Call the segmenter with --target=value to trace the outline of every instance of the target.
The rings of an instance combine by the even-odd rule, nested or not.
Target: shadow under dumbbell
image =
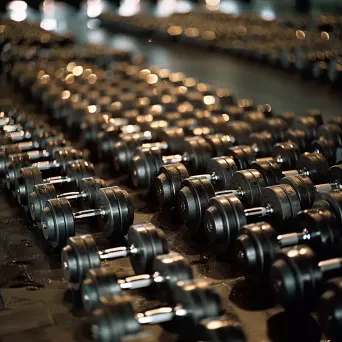
[[[321,341],[321,330],[317,322],[311,315],[303,313],[285,312],[281,312],[269,318],[267,323],[268,327],[268,335],[270,339],[275,342],[284,342],[289,341],[294,342],[298,341],[303,342],[316,342]]]
[[[275,306],[275,302],[273,298],[272,293],[269,287],[265,286],[259,286],[251,285],[244,279],[239,279],[234,285],[230,293],[229,299],[237,306],[242,309],[247,310],[255,311],[264,310],[271,308]]]

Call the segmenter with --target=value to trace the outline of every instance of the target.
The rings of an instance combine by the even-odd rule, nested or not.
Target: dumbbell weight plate
[[[189,173],[184,165],[180,163],[172,164],[165,165],[160,168],[159,175],[155,181],[155,185],[157,201],[161,207],[168,205],[174,206],[177,194],[180,189],[181,189],[182,183],[185,179],[189,177]]]
[[[124,140],[119,140],[119,141],[115,143],[113,150],[113,162],[115,170],[119,173],[122,173],[128,171],[128,168],[130,161],[139,145],[137,141],[135,141],[133,137],[129,140],[127,136]]]
[[[207,172],[212,175],[214,172],[218,179],[213,182],[214,187],[216,191],[225,190],[231,189],[231,184],[232,178],[234,174],[238,169],[235,162],[234,162],[233,158],[229,157],[217,157],[210,159],[207,165]]]
[[[212,156],[210,146],[208,142],[203,138],[192,138],[194,139],[185,140],[184,145],[184,153],[188,156],[189,160],[185,162],[185,164],[190,174],[191,175],[204,173],[206,169],[208,162]]]
[[[40,184],[44,184],[43,179],[40,170],[36,167],[28,167],[26,168],[22,168],[19,176],[16,180],[15,185],[17,200],[20,205],[26,206],[28,200],[28,196],[33,190],[34,185]]]
[[[6,165],[8,161],[8,156],[16,154],[21,153],[21,150],[16,146],[18,145],[9,145],[9,146],[4,149],[5,150],[0,150],[0,175],[4,175],[6,171]]]
[[[88,177],[80,180],[79,185],[79,189],[80,193],[86,194],[86,198],[82,200],[82,206],[84,209],[89,208],[93,208],[95,207],[99,189],[105,187],[105,183],[104,180],[97,177]]]
[[[261,200],[261,190],[266,186],[263,178],[261,174],[257,170],[251,169],[237,171],[233,176],[231,186],[234,189],[238,189],[242,191],[244,196],[240,199],[244,206],[248,208],[250,207],[254,207],[259,205]]]
[[[247,280],[253,283],[262,281],[266,279],[268,280],[268,273],[274,259],[275,255],[279,252],[281,248],[277,239],[278,235],[271,225],[265,222],[261,222],[256,224],[245,225],[239,232],[235,245],[236,256],[239,264],[244,270],[244,274]]]
[[[284,170],[288,170],[293,169],[296,167],[298,159],[299,159],[300,153],[299,147],[294,143],[292,142],[283,142],[285,143],[280,143],[276,144],[273,148],[272,155],[274,158],[281,157],[282,161],[281,164],[281,168]]]
[[[250,141],[249,137],[252,132],[252,128],[251,127],[247,122],[243,121],[240,121],[236,120],[238,121],[233,121],[226,126],[225,129],[225,133],[234,137],[237,145],[249,145]]]
[[[122,291],[117,278],[115,274],[115,269],[111,267],[103,267],[96,269],[90,269],[85,280],[83,281],[82,288],[82,298],[84,309],[88,312],[90,312],[97,307],[100,303],[100,298],[107,298],[120,295]]]
[[[64,173],[67,173],[67,169],[68,165],[69,162],[78,160],[83,158],[83,153],[80,151],[75,149],[69,148],[65,149],[61,149],[57,150],[54,156],[56,162],[61,165],[61,169],[62,169]]]
[[[48,200],[57,198],[57,194],[54,185],[47,183],[43,184],[41,184],[33,186],[33,190],[31,193],[28,198],[28,201],[29,213],[33,221],[38,221],[38,223],[41,219],[41,213],[44,208],[44,207]]]
[[[137,226],[138,225],[133,226],[129,229],[127,238],[129,246],[134,246],[139,252],[133,255],[132,255],[130,259],[132,266],[136,274],[152,273],[153,267],[153,261],[157,255],[167,254],[169,251],[167,242],[164,233],[158,229],[157,229],[151,224],[144,224]]]
[[[326,178],[327,182],[331,183],[335,183],[342,184],[342,164],[338,164],[329,168],[329,170],[327,173]]]
[[[328,163],[326,159],[322,154],[318,153],[304,153],[299,157],[297,164],[296,169],[301,171],[306,170],[310,172],[310,178],[314,184],[324,183],[329,167]]]
[[[103,233],[107,238],[115,236],[122,236],[126,235],[129,227],[133,222],[134,211],[132,203],[130,197],[126,191],[122,190],[118,187],[112,187],[108,188],[103,188],[99,190],[96,205],[96,210],[101,210],[102,214],[99,216],[97,216],[98,225],[100,226]]]
[[[255,161],[256,156],[251,147],[246,145],[242,145],[244,146],[237,146],[230,148],[227,152],[227,156],[228,156],[232,157],[238,167],[239,170],[243,170],[249,168],[251,164]]]
[[[43,209],[41,226],[43,235],[46,240],[49,241],[53,248],[58,248],[63,247],[66,245],[68,238],[75,235],[75,226],[74,221],[73,212],[68,200],[61,198],[63,199],[54,199],[50,200],[46,203],[46,207]]]
[[[250,137],[250,142],[253,146],[254,143],[257,146],[258,150],[258,157],[267,157],[271,155],[274,144],[274,139],[271,133],[267,132],[258,132],[256,133],[252,133]]]
[[[158,135],[161,141],[163,141],[167,142],[168,148],[168,152],[171,154],[176,154],[183,153],[184,145],[184,139],[185,137],[183,129],[179,128],[167,128],[163,130],[162,130]]]
[[[342,222],[342,192],[340,191],[331,191],[327,192],[323,192],[316,195],[315,201],[313,207],[315,209],[331,209],[335,212],[336,220],[341,226]]]
[[[327,160],[329,165],[334,165],[336,162],[338,158],[337,157],[337,147],[335,143],[331,140],[326,140],[326,139],[322,137],[317,140],[313,141],[311,145],[311,150],[314,151],[319,151],[324,155]]]
[[[276,162],[271,160],[266,160],[268,161],[260,161],[252,163],[251,168],[255,169],[262,175],[265,182],[265,186],[270,186],[278,184],[283,177],[283,175],[282,171],[279,166]]]
[[[287,177],[283,178],[280,182],[282,184],[287,184],[293,187],[297,194],[298,195],[302,210],[311,208],[314,202],[316,195],[316,190],[314,185],[311,180],[308,176],[302,176],[298,175],[300,176],[295,176]]]
[[[5,169],[6,177],[6,185],[8,190],[13,190],[15,186],[15,181],[19,176],[21,168],[28,167],[32,165],[32,161],[28,155],[21,155],[23,156],[18,156],[12,157],[11,161],[6,165],[6,171]]]

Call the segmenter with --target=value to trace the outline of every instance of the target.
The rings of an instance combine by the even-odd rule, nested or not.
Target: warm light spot
[[[288,254],[288,257],[292,258],[297,256],[298,254],[298,250],[294,249],[293,249],[289,251],[288,250],[287,256]]]
[[[46,74],[42,76],[40,80],[41,85],[42,84],[46,84],[50,82],[50,76]]]
[[[197,88],[200,92],[204,92],[209,90],[209,86],[207,84],[203,83],[198,83]]]
[[[40,27],[48,31],[52,31],[56,29],[57,27],[57,21],[56,19],[52,19],[46,18],[42,20],[40,24]]]
[[[186,77],[183,81],[184,86],[187,87],[192,87],[196,85],[197,81],[195,78],[189,77],[187,79]]]
[[[210,321],[206,326],[207,329],[210,330],[216,330],[220,328],[225,327],[227,325],[227,321],[217,320],[212,320],[214,321]]]
[[[71,95],[70,91],[66,90],[61,93],[61,98],[64,100],[68,99],[68,97],[69,99]]]
[[[329,40],[330,38],[329,33],[324,31],[322,32],[321,33],[321,38],[324,40]]]
[[[189,27],[185,29],[185,32],[184,32],[187,37],[192,37],[190,38],[198,37],[200,33],[198,29],[194,27]]]
[[[80,76],[83,72],[83,67],[81,66],[77,66],[73,68],[72,72],[74,76]]]
[[[165,78],[169,77],[170,71],[167,69],[160,69],[159,73],[159,77],[161,78]]]
[[[87,108],[89,113],[95,113],[97,110],[97,106],[95,105],[89,105]]]
[[[28,7],[26,2],[24,1],[11,1],[10,3],[9,1],[8,7],[7,5],[8,10],[18,12],[26,12],[27,8]]]
[[[210,95],[206,95],[208,96],[204,96],[203,100],[204,104],[208,105],[212,105],[215,104],[215,97]]]
[[[92,73],[92,69],[84,69],[82,76],[83,79],[88,79],[89,77]]]
[[[170,81],[173,82],[181,82],[184,78],[184,74],[180,72],[174,72],[176,73],[171,73],[169,77]]]
[[[75,62],[71,62],[69,63],[68,63],[66,68],[68,72],[72,72],[72,71],[76,65],[76,63]]]
[[[74,78],[75,79],[73,74],[70,74],[66,76],[65,81],[67,84],[72,84],[74,82]]]
[[[167,95],[163,95],[161,99],[161,102],[165,104],[170,103],[172,100],[172,96],[165,94]]]
[[[207,30],[202,33],[202,38],[206,40],[214,40],[216,37],[216,35],[214,31],[210,30]]]
[[[152,74],[150,73],[152,72],[148,69],[142,69],[139,73],[139,78],[142,79],[146,79],[148,75]]]
[[[151,85],[154,84],[156,84],[158,81],[158,76],[155,74],[151,74],[146,77],[146,82]]]
[[[175,26],[170,26],[167,30],[168,33],[173,36],[176,36],[181,34],[183,30],[182,27],[181,27],[177,25],[173,25]]]
[[[301,40],[303,40],[307,37],[306,36],[305,32],[301,30],[297,30],[296,33],[296,37]]]
[[[90,74],[88,78],[88,83],[91,84],[95,84],[97,80],[97,78],[96,74]]]
[[[6,30],[6,26],[4,25],[0,25],[0,34],[3,34],[5,31]]]

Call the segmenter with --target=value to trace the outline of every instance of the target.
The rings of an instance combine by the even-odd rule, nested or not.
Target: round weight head
[[[80,286],[82,282],[86,277],[87,274],[90,269],[97,269],[101,267],[101,262],[98,249],[94,240],[92,236],[88,234],[84,235],[76,236],[68,238],[66,246],[62,249],[61,254],[61,263],[63,268],[64,278],[70,282],[74,285]]]
[[[116,186],[99,189],[95,208],[102,213],[97,216],[98,220],[98,223],[106,237],[117,236],[126,236],[128,229],[133,222],[134,214],[134,210],[132,202],[128,193]]]
[[[53,199],[46,202],[46,207],[43,209],[41,225],[44,238],[55,248],[60,248],[65,246],[69,237],[75,235],[75,230],[73,213],[70,205],[68,200],[63,198],[59,199]]]
[[[34,185],[42,184],[44,183],[42,177],[40,170],[36,167],[26,167],[28,168],[23,168],[20,170],[20,174],[19,176],[16,180],[15,185],[17,200],[19,204],[24,206],[27,204],[29,195],[33,190]]]
[[[180,163],[172,164],[165,165],[160,168],[159,174],[155,182],[155,186],[156,194],[160,207],[172,207],[175,205],[177,193],[181,189],[182,183],[185,179],[189,177],[189,173],[184,165]]]
[[[42,211],[45,207],[47,201],[51,199],[57,199],[57,194],[55,188],[53,184],[45,183],[47,184],[39,184],[34,186],[33,189],[28,198],[29,213],[33,221],[37,222],[41,222],[41,215]]]
[[[184,257],[177,253],[173,252],[168,254],[158,256],[154,259],[153,266],[153,271],[164,279],[165,281],[158,283],[167,294],[167,297],[172,297],[171,291],[176,283],[180,281],[188,281],[193,280],[194,277],[192,268],[190,263]]]
[[[236,120],[238,121],[233,121],[228,123],[225,128],[225,134],[233,136],[235,139],[235,143],[238,145],[246,145],[250,144],[249,136],[252,132],[253,131],[251,127],[247,122],[243,121],[240,121]]]
[[[333,183],[342,184],[342,164],[338,164],[329,168],[328,172],[326,176],[326,180],[330,183]]]
[[[207,171],[210,175],[214,174],[216,177],[215,181],[213,181],[213,185],[216,191],[232,189],[231,184],[232,178],[234,174],[238,169],[238,168],[233,158],[229,157],[217,157],[215,158],[211,158],[207,164]]]
[[[322,113],[319,109],[315,108],[312,108],[306,111],[308,115],[316,120],[318,126],[324,125],[323,124],[323,118]]]
[[[66,169],[65,169],[67,177],[71,178],[76,186],[76,190],[80,188],[80,184],[83,178],[93,177],[95,176],[95,172],[93,164],[87,161],[81,160],[74,160],[76,161],[71,161],[69,162],[65,165]]]
[[[270,118],[265,121],[266,125],[265,130],[271,133],[274,139],[274,141],[283,141],[285,137],[286,130],[288,129],[288,125],[284,119],[277,117],[272,117],[274,118]]]
[[[81,151],[74,149],[58,149],[55,154],[55,161],[61,165],[61,169],[67,174],[67,167],[70,161],[75,161],[83,158],[83,154]]]
[[[46,147],[46,149],[52,158],[55,159],[55,155],[58,150],[63,149],[72,149],[70,141],[69,141],[65,139],[54,139],[56,140],[51,140],[47,142]]]
[[[314,202],[316,195],[316,189],[313,183],[309,177],[305,176],[297,175],[298,176],[293,176],[285,177],[281,180],[280,184],[287,184],[291,186],[296,192],[299,198],[299,200],[301,204],[301,208],[302,210],[311,208]]]
[[[99,178],[100,177],[88,177],[80,180],[79,190],[81,194],[82,194],[86,197],[83,198],[82,205],[84,207],[90,208],[94,208],[96,204],[97,197],[99,189],[105,187],[105,182],[104,180]]]
[[[303,153],[298,160],[296,167],[297,170],[302,173],[307,171],[310,178],[314,184],[318,184],[323,183],[329,168],[328,162],[322,154],[318,153]]]
[[[308,210],[305,210],[299,213],[296,217],[296,221],[295,221],[298,231],[304,234],[310,234],[310,238],[308,242],[320,259],[325,259],[339,254],[341,234],[341,230],[334,214],[331,210],[312,209]]]
[[[298,118],[294,121],[293,127],[304,131],[307,137],[308,141],[311,141],[316,138],[318,125],[316,120],[312,117],[308,116],[304,116],[300,117],[296,117]]]
[[[332,140],[336,144],[340,146],[342,142],[342,130],[339,126],[339,125],[332,123],[329,123],[322,125],[318,128],[317,132],[317,136],[319,137],[323,137],[327,140]]]
[[[246,114],[244,119],[245,119],[247,123],[251,126],[253,132],[259,132],[265,130],[267,128],[265,115],[262,113],[257,111],[255,112],[250,112]]]
[[[24,154],[25,155],[13,157],[10,162],[6,164],[6,185],[8,190],[13,190],[15,185],[15,181],[19,176],[21,168],[28,167],[32,165],[32,161],[28,155]]]
[[[184,137],[185,137],[183,129],[179,128],[167,128],[163,130],[158,134],[160,141],[164,141],[167,143],[168,147],[168,152],[171,154],[176,154],[183,153],[184,147],[183,143],[184,141]]]
[[[131,255],[130,260],[133,268],[136,274],[141,274],[145,273],[152,274],[153,272],[153,262],[156,256],[166,254],[170,251],[169,250],[166,238],[163,232],[150,223],[145,223],[147,224],[134,225],[129,228],[127,239],[129,245],[138,250],[138,253]]]
[[[265,184],[265,186],[269,186],[278,184],[281,179],[283,178],[283,174],[281,169],[278,163],[272,160],[266,160],[264,161],[260,161],[254,162],[252,163],[251,168],[253,168],[257,170],[262,176],[264,180]]]
[[[6,164],[9,160],[8,161],[10,155],[21,153],[21,151],[17,145],[10,145],[6,147],[4,147],[4,149],[0,151],[0,175],[4,175],[6,171]]]
[[[282,170],[286,170],[293,169],[296,167],[297,162],[300,155],[300,151],[298,146],[294,143],[289,141],[290,142],[285,142],[276,144],[273,148],[272,156],[278,161],[279,158]]]
[[[183,336],[191,336],[201,320],[206,318],[219,316],[222,312],[220,296],[212,289],[206,281],[200,280],[195,281],[178,282],[173,291],[173,303],[180,305],[189,313],[182,317],[176,317],[174,320],[174,324],[175,330]]]
[[[210,144],[213,152],[213,156],[217,157],[225,155],[228,149],[233,146],[233,144],[229,136],[225,135],[217,134],[213,135],[210,135],[206,137],[206,141]]]
[[[112,296],[114,297],[102,298],[101,297],[102,307],[93,312],[92,319],[91,330],[93,339],[102,342],[118,342],[122,341],[122,338],[126,336],[130,336],[138,334],[140,330],[140,325],[136,317],[132,304],[133,299],[127,296]]]
[[[313,208],[318,209],[325,209],[332,210],[334,213],[336,217],[337,222],[341,225],[342,223],[342,191],[340,191],[334,190],[336,191],[323,192],[316,195],[315,201],[313,207]]]
[[[224,247],[225,248],[229,248],[236,239],[237,234],[241,227],[246,224],[246,219],[243,206],[240,200],[234,195],[223,196],[219,196],[212,198],[209,202],[208,208],[204,215],[203,224],[205,232],[211,244]]]
[[[239,146],[236,146],[231,148],[227,151],[227,155],[231,157],[232,157],[238,168],[240,170],[246,169],[250,167],[252,162],[254,162],[256,158],[256,155],[251,146],[243,145]]]
[[[261,202],[263,207],[270,208],[272,209],[272,216],[280,220],[284,220],[292,218],[296,216],[301,209],[299,198],[296,192],[290,185],[286,184],[282,184],[263,188],[261,196]]]
[[[244,206],[248,208],[258,206],[261,200],[261,190],[266,186],[263,178],[261,174],[257,170],[253,169],[248,169],[246,170],[238,171],[233,175],[231,185],[232,188],[239,191],[243,194],[240,199]]]
[[[285,308],[290,309],[299,308],[307,310],[311,310],[314,306],[321,287],[322,275],[313,251],[308,247],[299,245],[294,248],[283,249],[276,257],[270,271],[270,280],[277,302]]]
[[[188,228],[191,230],[192,234],[196,234],[201,224],[204,212],[208,206],[209,201],[215,194],[214,188],[209,180],[204,178],[203,179],[197,178],[193,179],[189,178],[183,182],[183,188],[178,192],[177,206],[178,212],[182,221],[186,223]]]
[[[342,320],[341,316],[342,304],[342,277],[338,277],[329,280],[324,284],[324,288],[318,304],[317,312],[320,325],[326,337],[334,341],[342,341]]]
[[[246,278],[247,279],[252,282],[259,282],[268,279],[269,271],[274,259],[275,255],[279,252],[281,248],[277,239],[277,233],[272,227],[272,226],[265,222],[261,222],[255,224],[245,225],[240,231],[236,240],[235,246],[236,256]]]
[[[115,274],[115,270],[110,267],[105,267],[97,269],[90,269],[85,280],[83,281],[82,288],[82,300],[84,309],[88,312],[91,312],[95,309],[101,305],[100,298],[107,298],[120,295],[122,291]]]
[[[188,170],[191,175],[204,173],[206,169],[208,161],[213,157],[212,153],[213,153],[212,149],[209,143],[203,138],[194,138],[192,139],[188,139],[184,141],[184,154],[187,158],[185,164]]]
[[[256,133],[252,133],[250,136],[250,142],[251,144],[256,146],[258,150],[258,157],[267,157],[271,155],[275,140],[271,133],[267,132],[258,132]]]
[[[291,128],[286,131],[284,140],[287,141],[287,140],[292,142],[296,144],[299,148],[301,152],[303,152],[307,151],[308,145],[308,140],[304,130],[299,129]]]
[[[128,169],[131,159],[134,155],[136,152],[138,145],[137,140],[136,142],[133,138],[129,140],[127,139],[116,142],[113,148],[113,162],[115,169],[118,173],[123,173],[128,171]]]
[[[159,149],[145,149],[138,150],[136,154],[132,159],[130,165],[130,178],[135,188],[145,189],[149,190],[153,187],[153,183],[157,176],[160,168],[163,164],[162,155]]]
[[[334,165],[336,162],[336,152],[337,147],[333,140],[327,140],[323,137],[321,137],[317,140],[314,140],[311,144],[311,151],[320,153],[325,156],[329,164],[330,165]]]
[[[213,342],[223,342],[227,341],[232,342],[245,342],[246,338],[242,329],[239,323],[234,322],[223,316],[219,317],[202,320],[200,324],[205,329],[201,333],[202,337],[204,334],[204,339]]]

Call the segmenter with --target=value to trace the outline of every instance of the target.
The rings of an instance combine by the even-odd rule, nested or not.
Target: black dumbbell
[[[161,166],[165,164],[184,163],[191,174],[195,174],[205,170],[207,162],[215,155],[221,155],[226,150],[225,146],[230,146],[230,141],[224,136],[213,136],[210,143],[208,139],[200,138],[188,138],[184,140],[184,153],[164,157],[159,149],[144,149],[138,150],[136,155],[132,159],[130,167],[130,177],[134,186],[138,188],[151,190],[153,186]]]
[[[93,164],[83,160],[77,160],[66,162],[65,167],[65,176],[59,176],[43,179],[42,174],[39,168],[35,167],[26,167],[21,169],[19,176],[15,181],[15,191],[17,198],[18,203],[26,208],[28,201],[29,194],[33,192],[33,187],[39,184],[50,183],[54,184],[63,185],[69,184],[73,188],[79,188],[80,181],[84,178],[96,176],[95,175]]]
[[[338,162],[338,161],[342,160],[342,148],[336,145],[336,143],[332,140],[328,140],[323,137],[319,137],[321,138],[315,140],[311,142],[310,148],[311,152],[322,153],[320,154],[324,155],[328,162],[331,166]]]
[[[132,304],[132,298],[125,296],[119,296],[102,299],[102,307],[93,312],[91,330],[94,339],[104,342],[119,342],[125,335],[137,335],[140,331],[141,325],[150,324],[167,324],[169,328],[175,332],[180,334],[183,338],[187,336],[193,339],[201,321],[208,318],[213,318],[221,315],[221,300],[217,293],[209,287],[207,282],[198,280],[199,281],[182,282],[178,282],[172,291],[172,295],[171,306],[158,308],[142,313],[135,314]]]
[[[329,259],[318,262],[318,258],[315,254],[308,246],[301,245],[291,248],[286,248],[276,255],[275,260],[270,269],[270,280],[274,293],[276,301],[285,308],[291,310],[297,309],[310,311],[316,306],[318,298],[322,294],[323,284],[325,280],[341,275],[342,271],[342,258]]]
[[[282,178],[280,182],[282,184],[287,184],[291,185],[296,192],[302,204],[302,208],[311,208],[314,202],[317,193],[330,191],[333,190],[342,190],[342,165],[338,164],[331,167],[326,174],[326,179],[328,183],[321,184],[315,185],[309,177],[305,175],[290,176]]]
[[[127,234],[128,229],[133,222],[134,216],[134,209],[129,194],[125,191],[116,186],[112,187],[99,189],[94,210],[90,209],[77,212],[73,212],[72,208],[68,200],[64,198],[48,200],[45,207],[42,212],[41,226],[44,238],[51,243],[54,248],[64,247],[66,245],[68,238],[75,235],[75,224],[84,220],[96,218],[97,222],[103,233],[107,238],[114,237],[122,237]]]
[[[118,247],[107,249],[102,251],[98,249],[92,235],[83,235],[69,238],[67,244],[62,250],[61,257],[64,274],[65,279],[72,283],[74,288],[79,288],[90,269],[100,269],[102,260],[114,260],[126,257],[130,257],[131,264],[136,274],[148,273],[152,274],[153,260],[158,255],[168,254],[169,250],[166,238],[163,232],[154,225],[150,223],[129,226],[127,237],[128,243],[128,247]]]
[[[320,326],[325,336],[333,341],[338,341],[342,340],[342,333],[341,310],[341,297],[342,281],[342,277],[337,277],[328,280],[323,286],[322,293],[316,309]]]
[[[317,130],[320,125],[321,125],[322,119],[321,117],[317,116],[317,117],[309,115],[310,116],[303,116],[297,117],[294,121],[292,125],[293,128],[300,129],[304,131],[306,135],[308,140],[310,141],[314,140],[317,136]]]
[[[7,171],[7,166],[10,162],[14,162],[17,169],[21,167],[22,164],[26,165],[30,162],[36,161],[40,159],[50,159],[54,158],[54,155],[57,150],[63,148],[70,148],[70,142],[64,139],[54,139],[56,140],[51,140],[46,144],[45,149],[24,151],[20,151],[21,147],[18,144],[7,147],[4,151],[0,151],[0,175],[5,175]],[[28,142],[26,146],[33,143],[32,142]]]
[[[310,246],[321,258],[337,256],[340,246],[340,242],[342,231],[336,220],[335,211],[330,210],[310,209],[299,213],[296,217],[295,227],[302,232],[278,235],[276,231],[270,224],[263,222],[247,225],[242,228],[238,235],[235,245],[236,255],[246,279],[252,282],[262,282],[268,279],[270,268],[276,256],[282,248],[303,244]]]
[[[327,140],[331,140],[340,147],[342,144],[342,128],[336,123],[332,123],[332,122],[320,126],[317,131],[317,137],[323,137]]]
[[[259,218],[269,216],[274,218],[281,222],[292,218],[302,210],[301,204],[298,195],[290,185],[286,184],[282,184],[264,188],[261,192],[261,202],[262,206],[248,209],[244,209],[242,202],[234,195],[225,195],[212,198],[209,202],[208,207],[204,214],[203,223],[204,230],[210,242],[215,245],[225,248],[229,248],[236,238],[238,232],[247,222],[247,217],[249,220],[255,217]]]
[[[95,269],[91,269],[83,283],[82,288],[82,299],[84,308],[88,311],[92,311],[100,305],[100,298],[116,296],[122,294],[122,290],[148,288],[146,287],[156,286],[158,292],[165,292],[165,297],[169,297],[173,285],[180,281],[190,281],[194,277],[191,265],[186,259],[179,254],[173,253],[156,256],[153,262],[152,272],[148,274],[139,274],[123,279],[118,279],[113,271],[110,267]]]
[[[136,153],[138,148],[142,149],[145,148],[151,148],[155,147],[166,152],[168,154],[175,154],[183,152],[183,142],[185,137],[183,129],[177,128],[170,128],[158,133],[159,138],[159,142],[149,143],[144,143],[153,139],[153,135],[148,131],[142,133],[144,134],[137,134],[128,136],[124,136],[121,140],[116,143],[113,148],[112,155],[113,160],[116,171],[120,172],[124,172],[128,171],[129,164],[132,158]]]
[[[33,189],[29,196],[28,201],[29,212],[32,220],[37,222],[41,222],[41,215],[42,211],[45,207],[48,200],[53,199],[65,198],[69,201],[82,200],[82,205],[92,209],[95,205],[99,189],[105,187],[105,181],[97,177],[82,178],[79,185],[79,191],[75,192],[64,193],[58,194],[54,185],[50,183],[40,184],[34,186]]]

